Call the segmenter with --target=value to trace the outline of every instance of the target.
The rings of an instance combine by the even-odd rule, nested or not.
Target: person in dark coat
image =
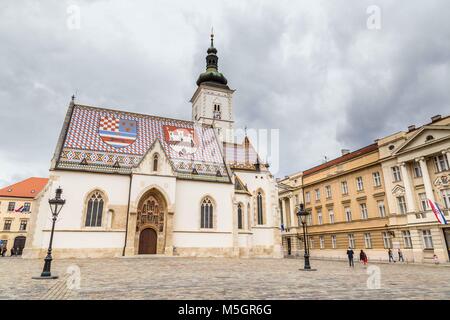
[[[389,263],[392,262],[396,263],[394,262],[396,262],[393,256],[392,250],[389,248],[388,253],[389,259]]]
[[[10,251],[11,252],[11,256],[14,256],[15,254],[15,250],[13,246]]]
[[[354,267],[354,252],[350,246],[347,251],[348,261],[349,259],[349,265],[350,267]]]
[[[4,258],[6,256],[7,250],[6,245],[4,245],[1,252],[1,254]]]
[[[360,261],[363,265],[367,265],[368,259],[366,254],[361,248],[360,255]]]

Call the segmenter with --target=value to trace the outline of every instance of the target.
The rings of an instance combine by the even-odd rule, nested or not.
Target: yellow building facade
[[[449,221],[450,197],[450,117],[435,116],[429,124],[420,127],[410,126],[407,131],[402,131],[377,140],[372,144],[353,152],[343,150],[342,156],[304,171],[296,173],[278,181],[279,189],[279,203],[282,226],[283,245],[285,256],[296,256],[303,255],[303,235],[296,215],[299,203],[304,203],[310,214],[308,218],[308,231],[311,256],[317,258],[346,259],[346,249],[351,246],[357,255],[362,248],[371,261],[388,260],[388,248],[393,251],[394,259],[399,260],[399,249],[406,262],[434,262],[436,258],[441,262],[449,261],[450,235],[449,225],[439,223],[426,201],[430,199],[438,204]]]
[[[35,200],[47,183],[48,179],[44,178],[37,178],[33,177],[0,189],[0,253],[6,248],[5,256],[17,255],[21,255],[26,242],[29,227],[29,223],[35,204]],[[11,251],[12,247],[15,250]]]

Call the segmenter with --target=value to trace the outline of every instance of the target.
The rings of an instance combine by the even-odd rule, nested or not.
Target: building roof
[[[223,143],[224,151],[224,156],[226,163],[230,165],[234,169],[254,170],[258,170],[258,166],[262,164],[258,155],[256,151],[246,136],[241,144],[225,142]]]
[[[355,151],[349,153],[342,156],[329,161],[320,165],[314,167],[307,170],[303,171],[303,176],[309,175],[325,169],[336,165],[350,160],[359,157],[363,155],[374,151],[378,149],[378,145],[379,144],[376,143],[369,145]]]
[[[159,140],[163,149],[169,160],[176,175],[181,178],[225,182],[231,181],[222,153],[219,143],[211,126],[199,125],[191,121],[172,119],[76,104],[69,106],[70,118],[61,135],[63,140],[61,148],[57,148],[56,152],[58,157],[55,168],[108,173],[131,173],[132,169],[138,166],[155,141]]]
[[[48,178],[32,177],[6,187],[0,190],[0,197],[30,198],[31,199],[36,197],[43,189],[46,185],[48,181]]]

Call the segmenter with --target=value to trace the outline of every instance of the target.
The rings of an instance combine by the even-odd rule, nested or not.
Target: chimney
[[[408,126],[408,132],[410,132],[416,129],[415,125],[412,125]]]
[[[346,155],[350,153],[350,150],[348,149],[341,149],[341,154],[342,156]]]
[[[431,118],[431,119],[433,123],[441,119],[441,115],[436,115],[432,117]]]

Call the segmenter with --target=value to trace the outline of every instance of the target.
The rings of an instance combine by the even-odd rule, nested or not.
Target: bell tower
[[[214,46],[214,34],[211,32],[211,44],[207,51],[206,62],[206,71],[201,73],[196,83],[198,87],[195,92],[190,101],[192,104],[192,120],[199,123],[211,125],[215,130],[217,135],[222,142],[232,142],[234,122],[232,104],[232,98],[234,91],[227,86],[228,82],[224,75],[218,71],[218,61],[217,50]]]

